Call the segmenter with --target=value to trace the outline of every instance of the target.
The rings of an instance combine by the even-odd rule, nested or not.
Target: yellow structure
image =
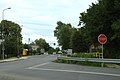
[[[23,49],[22,56],[26,56],[27,54],[27,50],[25,49]]]
[[[102,58],[102,55],[104,54],[100,53],[96,53],[96,57],[98,58]]]

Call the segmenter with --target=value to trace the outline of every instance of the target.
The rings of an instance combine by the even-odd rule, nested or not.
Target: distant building
[[[92,44],[89,48],[89,52],[91,53],[92,52],[101,52],[101,45],[99,44]]]
[[[39,46],[35,44],[31,44],[30,46],[32,47],[32,50],[36,50],[40,47]]]

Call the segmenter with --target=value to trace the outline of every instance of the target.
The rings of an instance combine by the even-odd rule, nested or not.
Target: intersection
[[[57,55],[41,55],[39,56],[32,56],[24,60],[14,61],[10,62],[0,63],[0,80],[94,80],[119,80],[120,76],[120,69],[114,68],[109,68],[93,67],[85,66],[69,64],[57,63],[51,62],[57,58]]]

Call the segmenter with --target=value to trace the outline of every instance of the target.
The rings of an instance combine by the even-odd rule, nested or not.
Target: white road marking
[[[120,75],[118,74],[105,73],[93,72],[81,71],[69,70],[65,70],[55,69],[51,69],[39,68],[33,67],[31,68],[27,68],[29,69],[40,70],[53,71],[63,72],[76,73],[80,73],[89,74],[98,75],[111,76],[115,76],[120,77]]]
[[[111,76],[115,76],[120,77],[120,74],[104,73],[96,72],[80,71],[70,70],[66,70],[54,69],[40,68],[37,67],[43,66],[49,64],[49,62],[40,64],[30,67],[26,68],[27,69],[39,70],[52,71],[65,72],[74,73],[78,73],[89,74],[98,75]]]
[[[33,69],[37,67],[43,66],[49,64],[49,62],[45,63],[44,63],[33,66],[31,67],[26,68],[28,69]]]

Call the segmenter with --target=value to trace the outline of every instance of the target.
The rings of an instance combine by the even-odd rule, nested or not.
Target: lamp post
[[[3,25],[3,29],[1,33],[2,35],[2,59],[4,59],[4,52],[5,48],[4,43],[4,21],[2,27]],[[4,19],[4,11],[12,8],[9,8],[11,7],[4,9],[2,12],[2,22]]]
[[[10,7],[5,9],[2,11],[2,20],[4,20],[4,11],[12,8]]]

